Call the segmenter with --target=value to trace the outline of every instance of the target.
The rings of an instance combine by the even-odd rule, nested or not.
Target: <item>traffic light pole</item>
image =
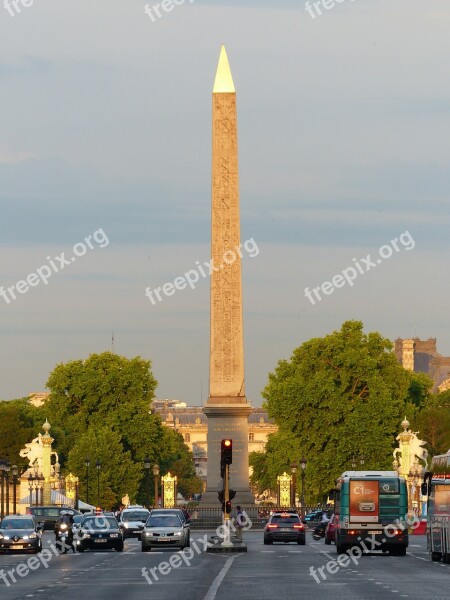
[[[224,489],[224,505],[225,509],[223,514],[224,516],[224,524],[223,522],[224,530],[224,539],[221,545],[227,547],[234,546],[231,542],[231,537],[230,524],[231,514],[227,512],[226,508],[230,500],[229,487],[229,466],[227,463],[225,466]]]

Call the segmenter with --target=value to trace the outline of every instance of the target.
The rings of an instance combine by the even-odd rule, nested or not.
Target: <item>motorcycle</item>
[[[60,523],[55,526],[56,547],[59,549],[60,553],[64,553],[64,554],[68,552],[68,546],[73,548],[73,536],[70,524],[64,523]]]
[[[312,535],[313,539],[317,541],[325,537],[325,531],[327,523],[320,523],[320,524],[316,526],[314,530]]]

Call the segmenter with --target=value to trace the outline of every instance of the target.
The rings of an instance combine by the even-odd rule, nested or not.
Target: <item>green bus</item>
[[[346,471],[336,482],[336,488],[334,492],[336,529],[335,538],[337,553],[342,554],[354,547],[358,547],[363,551],[368,552],[379,550],[398,556],[405,556],[408,545],[408,525],[406,521],[408,509],[407,489],[405,479],[401,477],[394,471]]]
[[[421,491],[423,495],[428,497],[427,510],[427,544],[428,550],[431,554],[432,561],[439,561],[442,559],[445,563],[450,564],[450,449],[446,454],[435,456],[432,460],[431,471],[425,473]]]

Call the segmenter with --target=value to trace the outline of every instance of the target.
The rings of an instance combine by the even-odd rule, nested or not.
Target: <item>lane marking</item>
[[[235,559],[239,557],[234,556],[229,558],[228,558],[224,566],[219,573],[215,579],[212,583],[204,599],[205,600],[215,600],[217,592],[221,584],[232,564]]]

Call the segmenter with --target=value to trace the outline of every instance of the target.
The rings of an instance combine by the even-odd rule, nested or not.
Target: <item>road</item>
[[[204,553],[207,532],[195,531],[192,539],[200,539],[192,549],[192,560],[187,553],[184,560],[171,549],[143,554],[140,550],[140,543],[136,540],[127,540],[125,551],[120,553],[109,551],[52,556],[46,567],[40,562],[27,572],[26,564],[30,557],[26,555],[0,555],[0,600],[27,600],[32,598],[46,600],[113,600],[125,598],[129,600],[147,600],[152,597],[161,600],[287,600],[295,598],[346,600],[374,600],[394,598],[408,598],[412,600],[448,600],[450,585],[450,565],[431,562],[426,551],[424,536],[413,536],[406,557],[392,557],[375,553],[351,560],[349,566],[341,566],[328,562],[337,559],[334,546],[325,546],[323,542],[314,542],[308,532],[306,545],[284,544],[262,545],[262,532],[254,531],[244,533],[248,549],[247,554],[221,555]],[[150,583],[141,574],[145,566]],[[52,537],[45,534],[44,548]],[[12,583],[10,571],[17,582]],[[168,561],[172,558],[172,567]]]

